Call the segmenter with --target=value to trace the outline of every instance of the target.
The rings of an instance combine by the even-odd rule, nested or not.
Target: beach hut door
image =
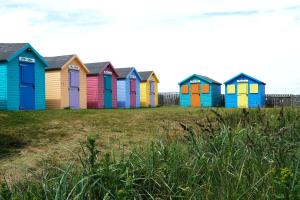
[[[135,108],[136,106],[136,79],[130,79],[130,106],[131,108]]]
[[[79,107],[79,72],[78,70],[74,70],[70,69],[69,72],[69,107],[72,109],[78,109]]]
[[[198,83],[192,83],[191,86],[191,106],[194,107],[200,107],[200,84]]]
[[[20,62],[20,106],[20,110],[31,110],[35,109],[35,79],[34,68],[35,64],[34,63]]]
[[[155,107],[155,90],[154,81],[150,81],[150,103],[151,107]]]
[[[110,75],[105,75],[104,78],[104,108],[112,108],[112,76]]]
[[[248,108],[248,83],[247,83],[241,82],[243,83],[238,83],[238,89],[237,94],[238,92],[237,96],[238,108]]]

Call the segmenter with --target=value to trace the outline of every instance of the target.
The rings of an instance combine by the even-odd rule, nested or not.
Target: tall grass
[[[154,142],[146,148],[138,148],[131,152],[129,156],[123,156],[117,159],[108,154],[103,154],[96,146],[96,138],[90,136],[82,147],[82,152],[66,166],[45,166],[42,173],[33,178],[12,183],[13,184],[3,183],[0,188],[0,199],[115,199],[300,199],[300,114],[298,110],[289,109],[285,110],[256,110],[231,111],[213,110],[206,118],[187,123],[181,123],[184,135],[175,140],[159,140]]]

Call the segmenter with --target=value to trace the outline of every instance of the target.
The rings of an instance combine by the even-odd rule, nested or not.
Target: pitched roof
[[[116,68],[115,70],[118,75],[119,75],[118,78],[118,79],[122,79],[129,78],[129,75],[133,73],[134,71],[137,79],[138,78],[139,81],[141,81],[141,77],[140,75],[134,67],[130,67],[128,68]]]
[[[8,61],[8,59],[12,56],[18,51],[28,45],[28,43],[0,43],[0,61]]]
[[[259,83],[266,85],[267,84],[263,82],[248,75],[244,73],[241,73],[237,75],[223,83],[226,84],[237,78],[241,76],[243,76],[247,77],[247,78]]]
[[[45,57],[45,58],[49,65],[48,66],[46,69],[46,70],[61,69],[63,65],[67,63],[73,56],[74,58],[74,55],[63,55],[63,56],[47,57]]]
[[[127,77],[134,68],[132,67],[128,68],[117,68],[115,69],[119,76],[118,78],[121,79],[127,78]]]
[[[193,77],[198,77],[198,78],[206,81],[210,83],[221,85],[222,85],[222,84],[215,80],[209,77],[201,75],[195,74],[194,74],[190,76],[179,83],[180,84],[184,83],[184,82]]]
[[[87,63],[86,62],[85,67],[86,65],[90,72],[88,73],[90,74],[99,74],[99,72],[103,70],[105,68],[111,63],[109,62],[99,62],[95,63]]]
[[[154,71],[144,71],[142,72],[138,72],[141,78],[141,81],[147,81],[153,72]]]
[[[197,76],[201,76],[205,79],[208,80],[212,83],[223,85],[221,83],[211,78],[206,76],[199,75]]]
[[[28,49],[30,49],[45,66],[49,65],[48,64],[46,60],[28,43],[0,43],[0,62],[2,61],[9,62],[13,59],[18,56],[24,51]]]

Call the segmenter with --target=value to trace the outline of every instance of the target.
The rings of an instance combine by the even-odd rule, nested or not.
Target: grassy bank
[[[0,147],[5,147],[1,157],[2,168],[9,171],[7,167],[22,161],[22,166],[31,171],[30,176],[19,179],[12,179],[7,175],[7,185],[4,180],[0,192],[2,197],[18,199],[97,199],[204,199],[299,199],[300,183],[299,165],[300,159],[300,111],[295,109],[282,110],[278,109],[250,110],[229,110],[221,109],[213,110],[176,108],[143,109],[130,111],[126,110],[49,111],[33,112],[2,112],[0,116],[1,126],[1,134],[7,136],[5,141],[18,141],[16,146],[8,142],[2,142]],[[35,154],[40,156],[31,159],[29,155],[23,153],[30,148],[36,149]],[[33,161],[39,164],[28,167]],[[91,132],[93,136],[86,141],[87,137]]]
[[[176,107],[166,108],[127,110],[120,109],[116,110],[81,110],[77,111],[69,110],[53,110],[39,111],[17,112],[0,112],[0,171],[13,176],[18,176],[27,175],[28,170],[33,171],[40,170],[40,166],[45,162],[59,163],[66,162],[73,158],[73,152],[77,153],[80,149],[80,143],[85,141],[88,134],[93,134],[97,136],[97,146],[104,152],[119,156],[124,150],[126,154],[134,148],[138,146],[144,146],[158,139],[170,139],[175,138],[183,134],[182,129],[179,124],[181,122],[192,122],[200,119],[204,119],[207,114],[211,114],[206,110],[192,109],[184,109]]]

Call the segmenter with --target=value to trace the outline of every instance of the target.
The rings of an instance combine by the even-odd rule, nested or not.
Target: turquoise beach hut
[[[45,109],[45,70],[47,63],[44,59],[30,44],[26,43],[0,43],[0,110],[32,110]]]
[[[221,104],[221,83],[218,82],[206,76],[199,75],[195,74],[193,74],[179,83],[180,97],[180,106],[185,107],[213,107],[220,106]]]

